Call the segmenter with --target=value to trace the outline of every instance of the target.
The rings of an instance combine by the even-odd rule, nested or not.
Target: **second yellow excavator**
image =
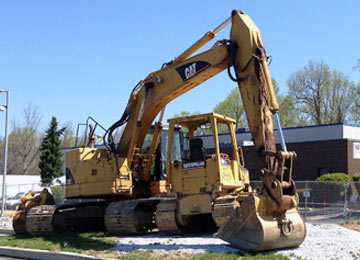
[[[234,10],[230,18],[215,29],[210,31],[175,59],[164,64],[160,70],[151,73],[134,88],[122,117],[106,131],[104,138],[106,148],[100,148],[93,145],[93,130],[90,134],[89,146],[76,148],[66,153],[66,202],[60,205],[44,205],[35,207],[26,212],[26,230],[31,234],[50,234],[68,228],[87,227],[102,223],[110,233],[123,233],[134,234],[156,231],[172,233],[191,231],[191,217],[210,215],[220,228],[216,236],[229,242],[235,247],[247,250],[259,250],[298,246],[305,238],[305,226],[298,209],[298,197],[292,175],[292,163],[297,154],[288,151],[281,135],[282,149],[278,152],[275,145],[272,120],[274,115],[280,135],[281,129],[277,113],[278,109],[267,65],[267,58],[258,29],[249,17],[240,11]],[[255,147],[263,164],[261,175],[262,183],[255,191],[251,191],[248,173],[245,168],[241,148],[237,147],[232,119],[213,113],[191,117],[169,119],[167,155],[165,160],[159,159],[162,134],[162,119],[165,106],[174,99],[224,70],[228,70],[230,77],[238,84]],[[214,139],[214,153],[207,155],[201,145],[201,139],[195,138],[194,130],[210,128]],[[211,49],[192,56],[194,52],[216,36],[217,32],[231,22],[230,40],[217,41]],[[232,149],[230,154],[221,153],[218,142],[218,124],[222,124],[231,135]],[[179,147],[182,139],[178,125],[188,130],[189,149]],[[116,129],[123,127],[121,136],[116,140]],[[159,120],[152,129],[151,124],[159,113]],[[151,142],[146,138],[151,128]],[[149,141],[149,146],[144,150],[144,141]],[[231,67],[236,75],[231,75]]]

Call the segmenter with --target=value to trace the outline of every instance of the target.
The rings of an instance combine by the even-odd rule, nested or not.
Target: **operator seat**
[[[205,161],[205,159],[206,153],[204,148],[203,147],[203,142],[201,138],[194,138],[189,141],[190,153],[190,161]]]

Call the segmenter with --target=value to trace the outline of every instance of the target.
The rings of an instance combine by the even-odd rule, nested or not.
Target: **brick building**
[[[331,124],[327,125],[299,127],[284,128],[283,130],[288,150],[297,152],[297,157],[294,161],[293,176],[294,180],[314,180],[322,174],[339,172],[351,175],[360,171],[360,126],[345,124]],[[259,179],[258,173],[260,168],[255,149],[251,140],[250,132],[245,130],[241,130],[237,132],[237,139],[238,145],[242,146],[245,159],[245,167],[249,169],[252,179]],[[225,134],[220,136],[220,146],[223,151],[230,145],[230,140],[228,135]],[[204,148],[211,150],[213,147],[211,136],[203,136]],[[278,146],[280,143],[275,129],[276,142]]]

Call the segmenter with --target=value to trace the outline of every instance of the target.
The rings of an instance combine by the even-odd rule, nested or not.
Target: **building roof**
[[[343,139],[360,140],[360,125],[346,124],[339,123],[337,124],[315,125],[310,126],[296,127],[283,128],[284,137],[287,144],[288,143],[312,142],[319,141],[336,140]],[[244,146],[253,145],[249,129],[239,129],[236,134],[238,145]],[[220,146],[227,146],[231,144],[229,139],[228,134],[220,134],[219,137]],[[200,136],[203,140],[205,148],[209,148],[213,147],[212,140],[212,136]],[[275,139],[276,143],[280,143],[278,134],[276,128],[274,130]]]

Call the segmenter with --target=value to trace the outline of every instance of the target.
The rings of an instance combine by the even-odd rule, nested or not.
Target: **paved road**
[[[8,257],[0,256],[0,260],[26,260],[28,259],[20,258],[16,258]]]

